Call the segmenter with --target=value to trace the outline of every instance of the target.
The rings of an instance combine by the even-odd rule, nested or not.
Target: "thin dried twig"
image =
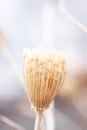
[[[5,116],[1,114],[0,115],[0,120],[6,124],[18,130],[25,130],[25,128],[24,128],[20,125],[16,123],[10,119]]]
[[[2,51],[2,52],[7,60],[8,60],[14,70],[16,75],[20,81],[23,87],[25,85],[24,82],[22,74],[19,72],[19,69],[17,64],[14,58],[11,53],[11,52],[7,46],[6,42],[7,44],[7,42],[2,32],[0,32],[0,48]],[[24,128],[10,119],[5,116],[1,114],[0,115],[0,120],[7,124],[8,125],[12,127],[17,129],[18,130],[26,130]]]
[[[25,86],[23,75],[19,72],[19,69],[16,61],[15,60],[15,59],[12,54],[7,45],[7,42],[2,32],[0,32],[0,49],[1,49],[3,54],[7,60],[8,60],[12,67],[16,75],[20,82],[21,82],[22,86]]]
[[[68,11],[65,6],[64,1],[65,0],[59,0],[59,4],[61,13],[65,16],[68,21],[69,21],[74,25],[80,30],[86,34],[87,36],[87,27],[86,27],[74,18]]]

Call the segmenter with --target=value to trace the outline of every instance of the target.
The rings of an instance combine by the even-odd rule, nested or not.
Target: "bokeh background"
[[[16,73],[8,59],[10,55],[10,62],[12,61],[11,59],[15,59],[15,63],[17,64],[19,75],[23,76],[23,58],[22,53],[24,48],[29,48],[31,49],[40,46],[44,46],[48,48],[52,48],[53,47],[60,51],[64,52],[67,58],[67,76],[64,85],[59,94],[55,99],[54,104],[53,111],[55,123],[55,130],[67,130],[65,129],[74,130],[87,130],[87,72],[87,35],[85,34],[68,21],[61,13],[59,9],[59,1],[41,0],[0,0],[0,40],[0,113],[19,124],[27,130],[33,130],[34,126],[35,115],[30,108],[26,91],[23,86]],[[85,26],[87,26],[87,0],[65,0],[66,5],[69,12],[80,22]],[[2,119],[2,115],[0,115],[0,130],[12,130],[17,129],[12,127],[5,123]],[[46,121],[50,122],[50,118]],[[5,44],[5,47],[1,45]],[[12,55],[14,57],[11,57],[11,53]],[[6,50],[3,49],[6,48]],[[7,49],[7,54],[6,52]]]

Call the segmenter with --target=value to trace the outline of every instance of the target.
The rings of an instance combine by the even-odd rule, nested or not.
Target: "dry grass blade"
[[[59,4],[61,13],[65,16],[68,21],[69,21],[79,29],[87,35],[87,27],[86,27],[74,18],[68,11],[65,6],[64,1],[65,0],[59,0]]]
[[[20,125],[16,123],[10,119],[5,116],[1,114],[0,115],[0,120],[6,124],[16,129],[17,130],[25,130],[25,128],[24,128]]]

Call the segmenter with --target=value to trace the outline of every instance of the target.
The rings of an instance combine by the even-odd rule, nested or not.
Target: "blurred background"
[[[24,48],[29,48],[31,49],[40,46],[50,48],[54,48],[65,53],[67,60],[67,74],[65,82],[59,94],[54,100],[53,107],[47,110],[52,112],[46,112],[47,119],[46,124],[48,123],[51,129],[56,130],[87,130],[87,71],[87,35],[72,24],[64,17],[60,11],[59,6],[59,1],[55,0],[0,0],[0,130],[22,130],[26,129],[33,130],[34,128],[35,113],[32,112],[28,99],[24,85],[23,77],[23,58],[22,53]],[[65,3],[69,12],[80,22],[85,26],[87,26],[87,0],[65,0]],[[50,120],[50,114],[54,121]],[[52,128],[51,126],[52,123]]]

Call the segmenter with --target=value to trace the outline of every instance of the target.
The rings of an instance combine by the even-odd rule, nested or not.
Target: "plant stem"
[[[42,117],[42,111],[37,111],[36,121],[35,122],[35,126],[34,130],[40,130],[41,121]]]
[[[64,1],[65,0],[59,0],[59,5],[60,3],[59,7],[60,5],[60,10],[61,12],[67,19],[69,21],[79,29],[87,35],[87,27],[86,27],[73,17],[68,11],[65,6]]]

